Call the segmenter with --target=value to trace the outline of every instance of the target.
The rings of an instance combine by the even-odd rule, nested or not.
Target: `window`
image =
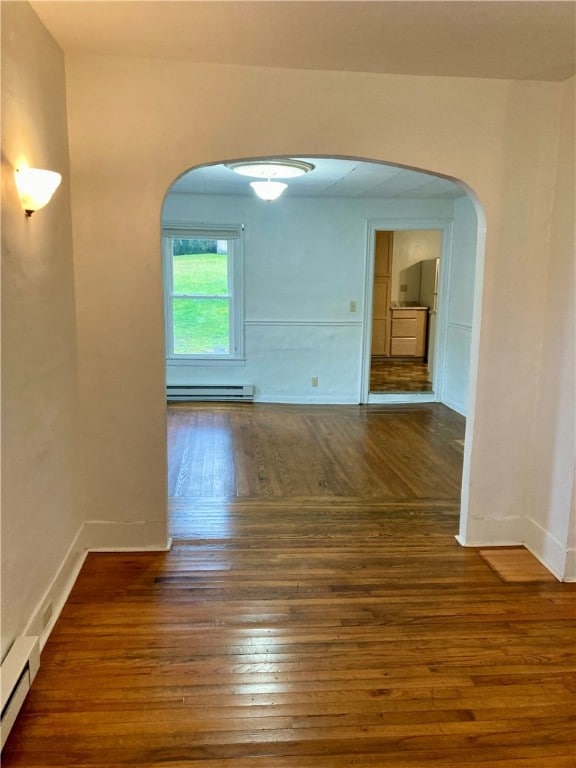
[[[175,227],[165,226],[163,238],[167,358],[172,361],[234,360],[243,358],[243,276],[241,227]]]

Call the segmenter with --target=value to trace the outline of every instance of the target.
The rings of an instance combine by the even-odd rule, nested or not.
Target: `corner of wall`
[[[166,523],[162,521],[137,523],[99,522],[84,523],[78,530],[76,535],[54,577],[36,606],[22,634],[40,637],[40,647],[43,648],[74,587],[76,581],[86,558],[90,552],[110,552],[169,551],[172,543],[166,532]]]
[[[559,578],[569,580],[575,579],[574,546],[571,542],[571,528],[574,524],[573,493],[576,436],[573,415],[576,405],[575,357],[574,250],[576,244],[574,219],[575,197],[574,116],[575,78],[571,78],[559,87],[557,123],[556,170],[551,202],[551,212],[546,258],[546,281],[542,288],[545,298],[542,316],[541,341],[539,353],[537,402],[534,411],[530,475],[528,479],[529,499],[525,536],[526,546]]]
[[[86,556],[87,551],[84,542],[84,526],[81,526],[78,531],[55,575],[39,602],[33,611],[25,630],[22,634],[40,637],[40,646],[43,648],[73,588]]]
[[[2,367],[2,469],[3,473],[2,568],[2,656],[10,649],[16,637],[27,631],[45,638],[72,585],[83,558],[82,536],[83,516],[80,498],[77,361],[68,142],[64,56],[28,2],[2,4],[2,135],[3,150],[2,219]],[[62,173],[62,182],[48,206],[26,219],[16,189],[12,171],[20,166],[47,168]]]
[[[566,545],[560,541],[547,530],[532,518],[527,518],[525,522],[525,530],[524,543],[527,549],[549,570],[560,580],[566,579],[567,554]]]

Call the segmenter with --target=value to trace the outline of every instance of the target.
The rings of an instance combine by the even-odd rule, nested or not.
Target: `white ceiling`
[[[266,2],[249,0],[103,0],[79,2],[56,0],[32,0],[31,4],[65,52],[136,56],[202,62],[320,70],[360,71],[378,73],[562,81],[575,72],[575,2],[571,0],[379,0],[366,2],[362,0],[275,0]]]
[[[283,196],[357,198],[453,198],[465,194],[463,188],[452,181],[432,175],[383,164],[344,159],[298,157],[315,165],[314,170],[300,177],[287,180],[288,187]],[[211,165],[193,170],[182,176],[171,188],[172,193],[204,194],[211,195],[254,195],[249,183],[252,179],[236,174],[224,165]]]

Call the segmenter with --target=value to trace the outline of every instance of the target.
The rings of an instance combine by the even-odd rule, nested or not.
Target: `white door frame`
[[[365,265],[364,326],[362,345],[362,364],[359,399],[359,403],[397,403],[442,402],[445,370],[445,354],[447,331],[447,306],[449,279],[452,254],[453,218],[392,217],[388,218],[369,219],[367,223],[367,244]],[[428,393],[380,394],[369,394],[370,376],[373,297],[375,249],[375,232],[381,230],[389,231],[410,230],[440,230],[442,234],[442,243],[438,292],[438,307],[436,323],[435,354],[435,361],[433,377],[433,391]]]

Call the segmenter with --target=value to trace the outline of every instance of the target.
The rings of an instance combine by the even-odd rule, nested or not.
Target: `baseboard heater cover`
[[[0,667],[1,720],[0,731],[0,750],[3,748],[21,707],[36,675],[40,665],[40,659],[39,638],[35,636],[24,636],[17,638]]]
[[[254,397],[254,385],[225,385],[221,386],[211,385],[167,385],[166,390],[167,402],[217,401],[253,401]]]

